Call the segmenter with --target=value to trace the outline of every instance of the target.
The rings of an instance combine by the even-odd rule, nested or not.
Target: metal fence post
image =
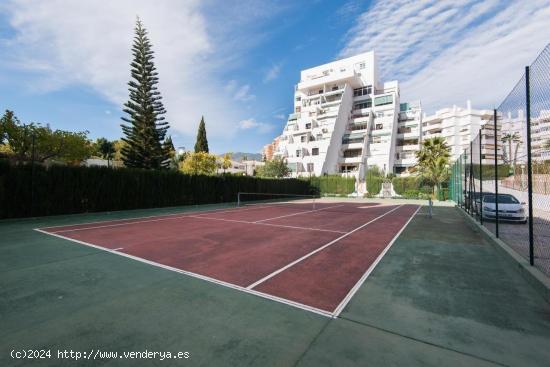
[[[482,203],[483,187],[483,180],[482,161],[483,163],[482,156],[482,128],[480,128],[479,133],[479,169],[480,191],[480,202],[479,207],[480,223],[483,224],[483,207]]]
[[[470,167],[469,174],[470,178],[469,185],[469,204],[471,217],[475,215],[473,206],[475,202],[475,198],[471,198],[473,193],[475,194],[475,189],[473,189],[473,176],[474,178],[473,169],[473,143],[471,140],[470,145]]]
[[[498,163],[497,154],[498,150],[497,139],[497,111],[498,110],[494,109],[494,117],[493,115],[494,123],[494,144],[495,148],[494,159],[494,164],[495,186],[495,211],[496,209],[495,218],[495,234],[498,239],[499,235],[499,216],[498,193]]]
[[[470,208],[466,207],[468,198],[466,196],[466,191],[468,187],[468,178],[466,175],[466,167],[468,166],[467,161],[468,157],[465,153],[464,155],[464,188],[462,189],[464,198],[464,207],[466,208],[466,212],[469,213],[470,213]]]
[[[533,224],[533,201],[532,194],[533,196],[532,179],[532,168],[531,145],[531,128],[530,124],[531,120],[530,91],[530,70],[529,66],[525,66],[526,86],[526,106],[527,140],[527,150],[528,184],[528,200],[529,222],[529,256],[530,264],[534,266],[534,247]]]

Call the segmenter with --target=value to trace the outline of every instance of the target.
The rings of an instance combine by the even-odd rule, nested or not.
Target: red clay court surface
[[[265,205],[178,214],[36,229],[38,231],[190,275],[226,286],[329,316],[337,316],[418,210],[418,205],[384,205],[334,202],[330,203],[318,203],[314,210],[311,204]]]

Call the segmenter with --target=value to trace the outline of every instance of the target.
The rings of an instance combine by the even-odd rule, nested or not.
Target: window
[[[363,102],[359,102],[354,104],[353,108],[354,110],[358,110],[372,107],[372,102],[370,99]]]
[[[372,94],[372,86],[365,86],[367,87],[355,88],[354,91],[354,97],[357,97]]]
[[[322,134],[317,134],[316,137],[317,140],[321,140],[322,138]]]
[[[353,172],[358,170],[358,166],[354,165],[343,165],[341,166],[340,167],[340,172],[342,173],[346,173]]]
[[[342,144],[346,144],[361,143],[364,141],[364,135],[362,134],[347,134],[342,137]]]
[[[393,96],[391,95],[386,95],[388,96],[384,96],[376,97],[374,100],[374,105],[376,106],[385,105],[393,103]]]
[[[307,129],[311,129],[311,123],[306,123],[305,128]]]
[[[315,155],[319,155],[319,148],[312,148],[312,155],[317,156]]]
[[[338,90],[338,86],[333,86],[332,89],[332,91],[337,91]]]
[[[372,142],[375,143],[381,143],[381,137],[373,137]]]
[[[301,96],[297,96],[299,97],[296,97],[296,101],[301,101]]]
[[[364,62],[359,64],[359,69],[364,69],[365,67],[365,63]]]
[[[344,155],[345,158],[353,158],[360,157],[362,153],[362,149],[351,149],[349,150],[345,150],[343,155]]]
[[[322,94],[323,92],[323,91],[321,88],[318,92],[318,94]]]
[[[304,135],[305,136],[301,136],[301,142],[306,142],[306,136]]]
[[[296,150],[296,157],[300,157],[301,153],[301,150]]]
[[[313,172],[314,170],[314,164],[312,163],[308,163],[307,166],[307,172]]]
[[[364,123],[351,123],[349,127],[350,130],[352,131],[359,130],[363,130],[367,129],[367,124],[366,122]]]
[[[380,130],[383,129],[383,124],[376,124],[376,130]]]
[[[295,112],[298,112],[296,113],[301,112],[301,107],[299,106],[297,106],[295,110]]]

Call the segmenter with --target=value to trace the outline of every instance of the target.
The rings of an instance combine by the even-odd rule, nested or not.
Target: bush
[[[367,192],[374,196],[380,193],[384,179],[382,177],[372,176],[367,176],[366,179],[366,184]]]
[[[405,198],[408,199],[418,199],[420,194],[421,193],[417,190],[410,189],[400,194],[401,195]]]
[[[345,177],[338,175],[331,175],[327,176],[313,177],[305,179],[309,184],[315,191],[315,193],[325,196],[333,194],[341,196],[347,196],[355,191],[355,177]]]
[[[238,192],[264,192],[299,194],[311,194],[311,187],[307,181],[295,179],[267,179],[245,176],[221,176],[189,175],[174,171],[164,171],[131,169],[127,168],[113,169],[105,167],[46,166],[25,164],[13,165],[0,160],[0,218],[6,218],[94,212],[171,206],[235,202]]]
[[[477,164],[473,164],[472,166],[474,178],[479,179],[481,173],[483,177],[481,178],[484,180],[495,180],[495,166],[491,164],[485,164],[481,165]],[[499,179],[504,178],[510,176],[510,169],[511,169],[510,165],[505,164],[497,165],[497,172]]]
[[[367,170],[366,175],[366,188],[368,193],[374,196],[380,193],[382,186],[384,180],[383,173],[377,166],[372,166]]]
[[[407,177],[396,177],[392,179],[393,188],[397,195],[404,195],[405,192],[410,191],[418,191],[420,187],[421,181],[420,177],[414,176]]]

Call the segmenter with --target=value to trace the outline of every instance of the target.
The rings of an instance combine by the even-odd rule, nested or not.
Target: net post
[[[238,192],[237,195],[237,207],[240,207],[240,194],[242,193]]]

